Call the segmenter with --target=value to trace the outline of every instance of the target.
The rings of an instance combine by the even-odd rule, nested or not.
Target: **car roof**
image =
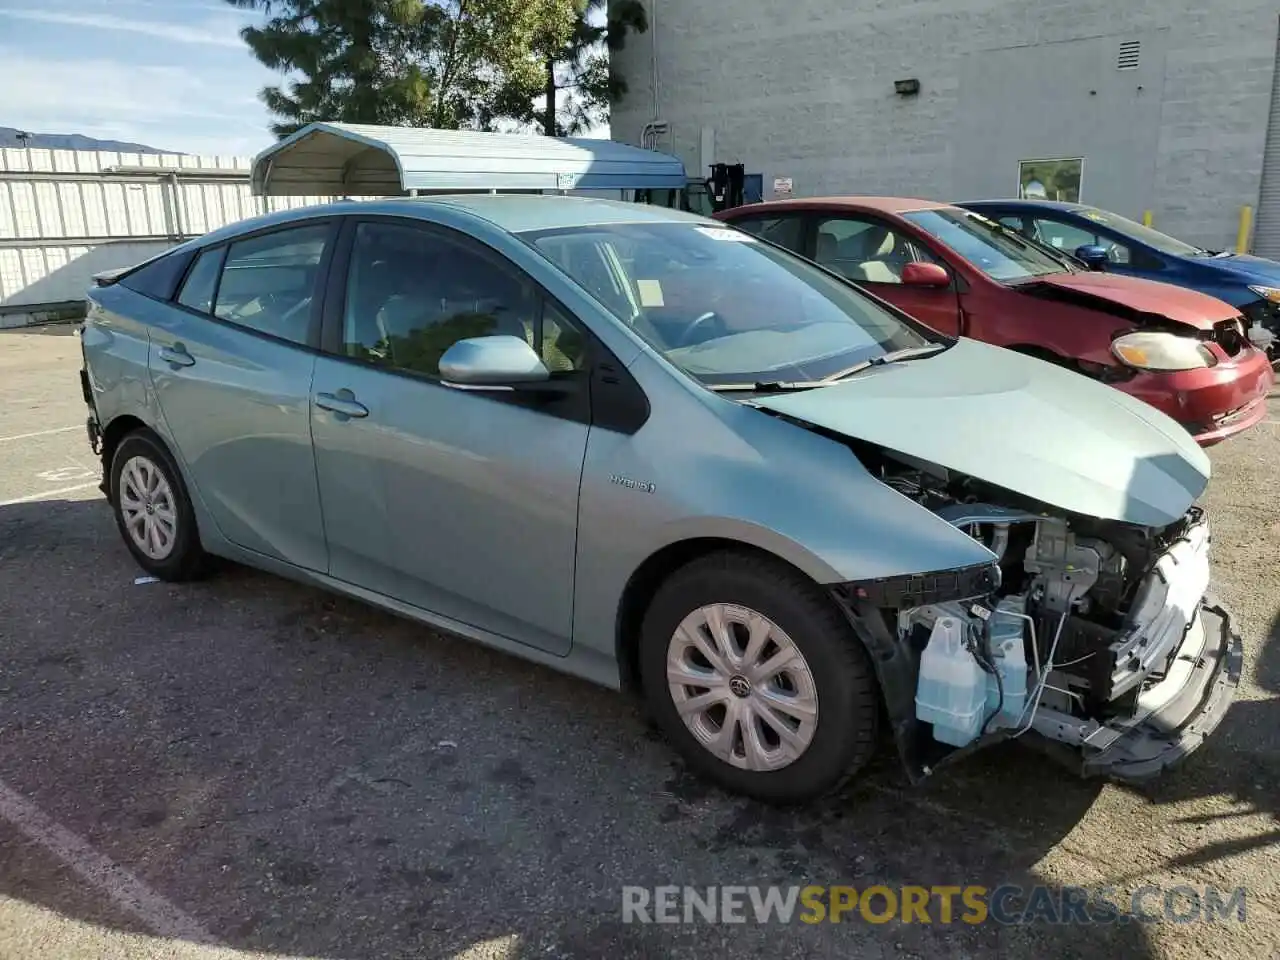
[[[952,204],[916,198],[860,196],[826,196],[769,201],[764,203],[735,208],[727,213],[735,215],[762,208],[766,210],[787,209],[821,209],[825,210],[856,209],[898,214],[922,210],[949,208]]]
[[[1044,200],[1032,198],[1008,198],[1004,199],[992,199],[972,201],[960,201],[957,205],[968,208],[979,208],[993,206],[1012,208],[1041,209],[1052,209],[1064,211],[1075,211],[1093,209],[1088,205],[1072,202]]]
[[[485,220],[502,230],[512,233],[625,223],[708,222],[706,218],[682,211],[646,204],[594,198],[557,195],[450,194],[425,197],[380,199],[364,201],[338,201],[284,210],[230,224],[198,238],[198,245],[202,247],[277,225],[327,216],[358,214],[407,217],[432,221],[435,213],[449,210]]]
[[[641,203],[586,197],[547,195],[444,195],[421,199],[423,205],[444,205],[467,212],[487,220],[508,232],[517,233],[531,231],[624,223],[705,222],[705,218],[678,210]]]

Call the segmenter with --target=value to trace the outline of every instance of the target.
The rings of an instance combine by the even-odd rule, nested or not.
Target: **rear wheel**
[[[749,554],[726,551],[697,560],[673,574],[655,596],[642,626],[641,680],[656,721],[693,768],[731,790],[770,802],[801,802],[831,791],[866,763],[875,749],[879,694],[865,650],[838,609],[817,585],[786,564]]]
[[[158,437],[149,430],[141,429],[128,434],[117,447],[111,460],[110,479],[111,499],[118,527],[126,545],[140,566],[150,574],[164,580],[179,581],[194,579],[207,571],[208,559],[201,546],[188,493],[173,458]]]

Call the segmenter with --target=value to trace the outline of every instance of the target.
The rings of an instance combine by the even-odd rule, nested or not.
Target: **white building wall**
[[[276,210],[326,202],[332,197],[253,197],[250,186],[251,158],[8,148],[0,151],[0,326],[17,326],[76,310],[95,273],[131,265],[177,243],[241,219]]]
[[[1097,61],[1098,39],[1108,50],[1130,37],[1144,40],[1144,72],[1155,79],[1127,88],[1150,123],[1150,135],[1106,147],[1107,156],[1086,156],[1084,199],[1090,201],[1110,169],[1128,185],[1109,205],[1134,218],[1152,209],[1156,227],[1214,248],[1234,245],[1241,207],[1258,203],[1280,11],[1272,0],[1123,0],[828,0],[738,0],[730,5],[693,0],[645,0],[652,24],[649,33],[630,36],[615,60],[630,89],[612,111],[613,138],[640,144],[645,124],[658,119],[669,125],[655,145],[678,155],[691,171],[700,169],[704,129],[713,129],[716,161],[744,162],[749,172],[763,172],[767,199],[775,176],[793,177],[795,196],[856,193],[959,199],[1012,193],[1019,159],[1080,156],[1063,131],[1089,129],[1093,111],[1107,111],[1109,94],[1092,84],[1108,66]],[[1034,142],[1013,142],[1029,123],[1024,89],[1035,76],[1038,49],[1074,42],[1079,53],[1054,56],[1059,97],[1030,111],[1039,122]],[[1012,70],[993,77],[975,61],[1027,47],[1025,54],[1007,54]],[[918,77],[922,92],[907,99],[894,94],[894,80]]]

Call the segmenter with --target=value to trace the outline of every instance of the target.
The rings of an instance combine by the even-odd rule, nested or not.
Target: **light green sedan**
[[[1207,605],[1209,526],[1193,503],[1209,481],[1208,459],[1179,425],[1146,405],[1060,368],[972,341],[942,337],[833,274],[733,228],[672,210],[569,197],[460,196],[328,205],[247,221],[192,241],[94,287],[82,337],[88,429],[125,545],[146,572],[176,582],[206,573],[217,556],[318,585],[599,683],[638,692],[687,763],[729,789],[772,801],[801,801],[833,789],[870,759],[884,725],[914,780],[985,745],[1016,737],[1053,746],[1078,772],[1140,779],[1157,773],[1195,748],[1223,717],[1239,677],[1240,646],[1222,609]]]

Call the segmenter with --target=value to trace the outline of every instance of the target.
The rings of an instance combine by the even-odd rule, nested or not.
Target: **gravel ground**
[[[1272,957],[1280,950],[1280,621],[1280,506],[1274,490],[1280,458],[1280,417],[1212,451],[1216,475],[1206,499],[1215,527],[1215,590],[1234,613],[1248,653],[1239,698],[1213,740],[1182,770],[1143,791],[1078,780],[1017,744],[993,750],[912,789],[888,752],[843,795],[801,811],[781,812],[719,793],[690,777],[624,698],[318,591],[239,567],[194,586],[142,585],[98,491],[77,389],[78,342],[69,326],[0,334],[0,958],[118,957],[514,958],[767,957]],[[845,924],[645,926],[620,922],[623,884],[1049,885],[1248,887],[1245,923],[1079,925]]]

